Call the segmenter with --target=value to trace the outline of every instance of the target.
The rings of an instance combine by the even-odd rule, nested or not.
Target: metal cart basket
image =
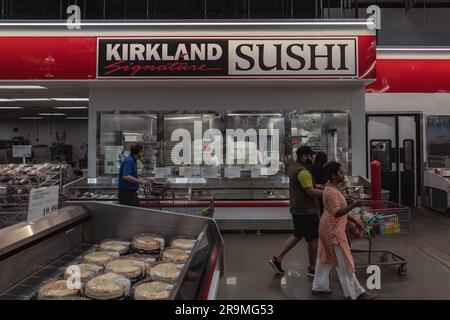
[[[208,217],[212,218],[214,213],[214,200],[215,196],[214,193],[199,191],[193,191],[189,193],[180,193],[172,191],[167,191],[163,188],[156,188],[151,187],[147,188],[144,188],[145,199],[146,199],[144,206],[147,207],[165,211],[190,215]]]
[[[363,207],[358,214],[364,224],[364,234],[365,238],[368,242],[368,250],[351,249],[355,264],[355,268],[365,268],[370,265],[389,266],[398,266],[398,272],[401,276],[405,276],[407,272],[407,260],[392,251],[384,249],[373,249],[372,239],[378,236],[389,236],[400,235],[409,232],[409,229],[411,217],[410,208],[390,201],[380,200],[382,201],[369,201],[365,202]]]

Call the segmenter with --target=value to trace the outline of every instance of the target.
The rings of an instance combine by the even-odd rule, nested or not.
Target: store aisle
[[[221,282],[217,299],[343,299],[342,293],[336,273],[332,273],[330,282],[333,294],[328,296],[312,296],[311,291],[312,281],[306,277],[306,245],[304,241],[300,242],[285,258],[283,265],[286,272],[286,276],[279,276],[274,273],[267,261],[281,246],[289,234],[224,234],[225,246],[225,274]],[[408,274],[404,277],[398,276],[397,267],[385,267],[381,269],[381,290],[376,290],[380,299],[450,299],[450,219],[425,209],[413,210],[412,217],[411,232],[403,237],[393,238],[375,238],[374,247],[388,249],[408,259]],[[357,276],[361,283],[365,287],[367,276],[364,270],[358,270]],[[358,242],[355,247],[364,248],[367,242]]]

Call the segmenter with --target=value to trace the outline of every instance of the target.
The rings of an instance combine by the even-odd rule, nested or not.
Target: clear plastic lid
[[[78,286],[72,282],[68,279],[63,279],[59,278],[57,279],[53,279],[46,281],[40,285],[36,293],[35,294],[35,298],[39,300],[58,300],[65,299],[71,297],[80,297],[82,293],[83,287],[81,283],[78,283]]]
[[[131,297],[135,300],[164,300],[169,298],[170,294],[174,287],[174,285],[170,283],[162,281],[143,280],[139,282],[134,285],[132,290]]]
[[[81,262],[79,263],[74,263],[65,268],[64,273],[64,278],[67,279],[71,278],[75,281],[79,279],[80,281],[84,282],[93,277],[103,272],[104,268],[102,265],[91,263],[85,263]]]
[[[118,259],[113,260],[109,262],[105,265],[105,272],[110,272],[118,274],[123,276],[131,280],[141,279],[145,274],[145,263],[137,258],[132,257],[128,256],[125,256]]]
[[[186,250],[192,250],[197,242],[197,238],[180,236],[173,239],[172,239],[170,247],[172,248],[176,248]]]
[[[190,250],[185,250],[177,248],[168,248],[166,249],[165,249],[162,255],[162,261],[167,262],[180,263],[184,263],[188,260],[190,255],[192,251]]]
[[[97,276],[89,280],[86,284],[84,292],[84,295],[92,299],[105,300],[119,299],[125,296],[129,296],[131,285],[131,281],[125,277],[121,275],[109,272],[102,275]]]
[[[122,239],[112,238],[110,239],[106,239],[101,242],[99,246],[100,250],[103,251],[108,251],[117,252],[121,255],[124,255],[128,253],[130,249],[131,242]]]
[[[182,269],[184,268],[184,264],[179,264],[168,262],[162,262],[152,267],[149,273],[150,279],[157,281],[166,281],[170,283],[176,283],[180,277]]]
[[[142,253],[154,253],[162,250],[165,246],[165,240],[161,235],[152,233],[141,233],[133,237],[132,243],[132,247],[134,251]]]
[[[88,263],[92,263],[102,265],[104,265],[110,261],[116,259],[120,257],[119,253],[110,251],[103,251],[91,250],[91,251],[84,255],[83,257],[83,261]]]

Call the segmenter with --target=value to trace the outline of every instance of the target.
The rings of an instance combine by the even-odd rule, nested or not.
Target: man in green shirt
[[[303,146],[297,149],[297,161],[290,166],[289,171],[289,182],[290,212],[292,215],[294,228],[293,233],[288,239],[277,256],[273,256],[269,261],[270,264],[278,274],[285,274],[281,266],[281,262],[286,253],[289,251],[304,237],[308,244],[309,267],[307,274],[310,277],[314,277],[314,270],[317,254],[317,246],[319,219],[319,201],[322,196],[322,191],[316,188],[311,169],[313,158],[313,152],[311,148],[307,146]]]

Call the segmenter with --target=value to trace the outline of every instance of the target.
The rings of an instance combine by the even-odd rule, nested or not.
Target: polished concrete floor
[[[221,281],[217,299],[344,299],[335,270],[331,274],[330,283],[332,294],[328,296],[312,296],[311,291],[312,281],[306,277],[307,260],[306,245],[303,240],[287,254],[283,262],[283,267],[286,272],[285,276],[275,275],[267,260],[278,251],[289,234],[240,234],[224,234],[225,248],[225,274]],[[393,238],[379,237],[374,239],[373,244],[376,249],[387,249],[407,259],[407,273],[405,277],[398,274],[398,266],[385,266],[381,268],[381,290],[372,290],[378,293],[379,299],[450,299],[450,218],[425,209],[413,209],[410,233]],[[362,285],[366,288],[366,281],[369,276],[364,269],[358,269],[357,277]],[[352,247],[364,249],[367,245],[366,241],[354,242]]]

